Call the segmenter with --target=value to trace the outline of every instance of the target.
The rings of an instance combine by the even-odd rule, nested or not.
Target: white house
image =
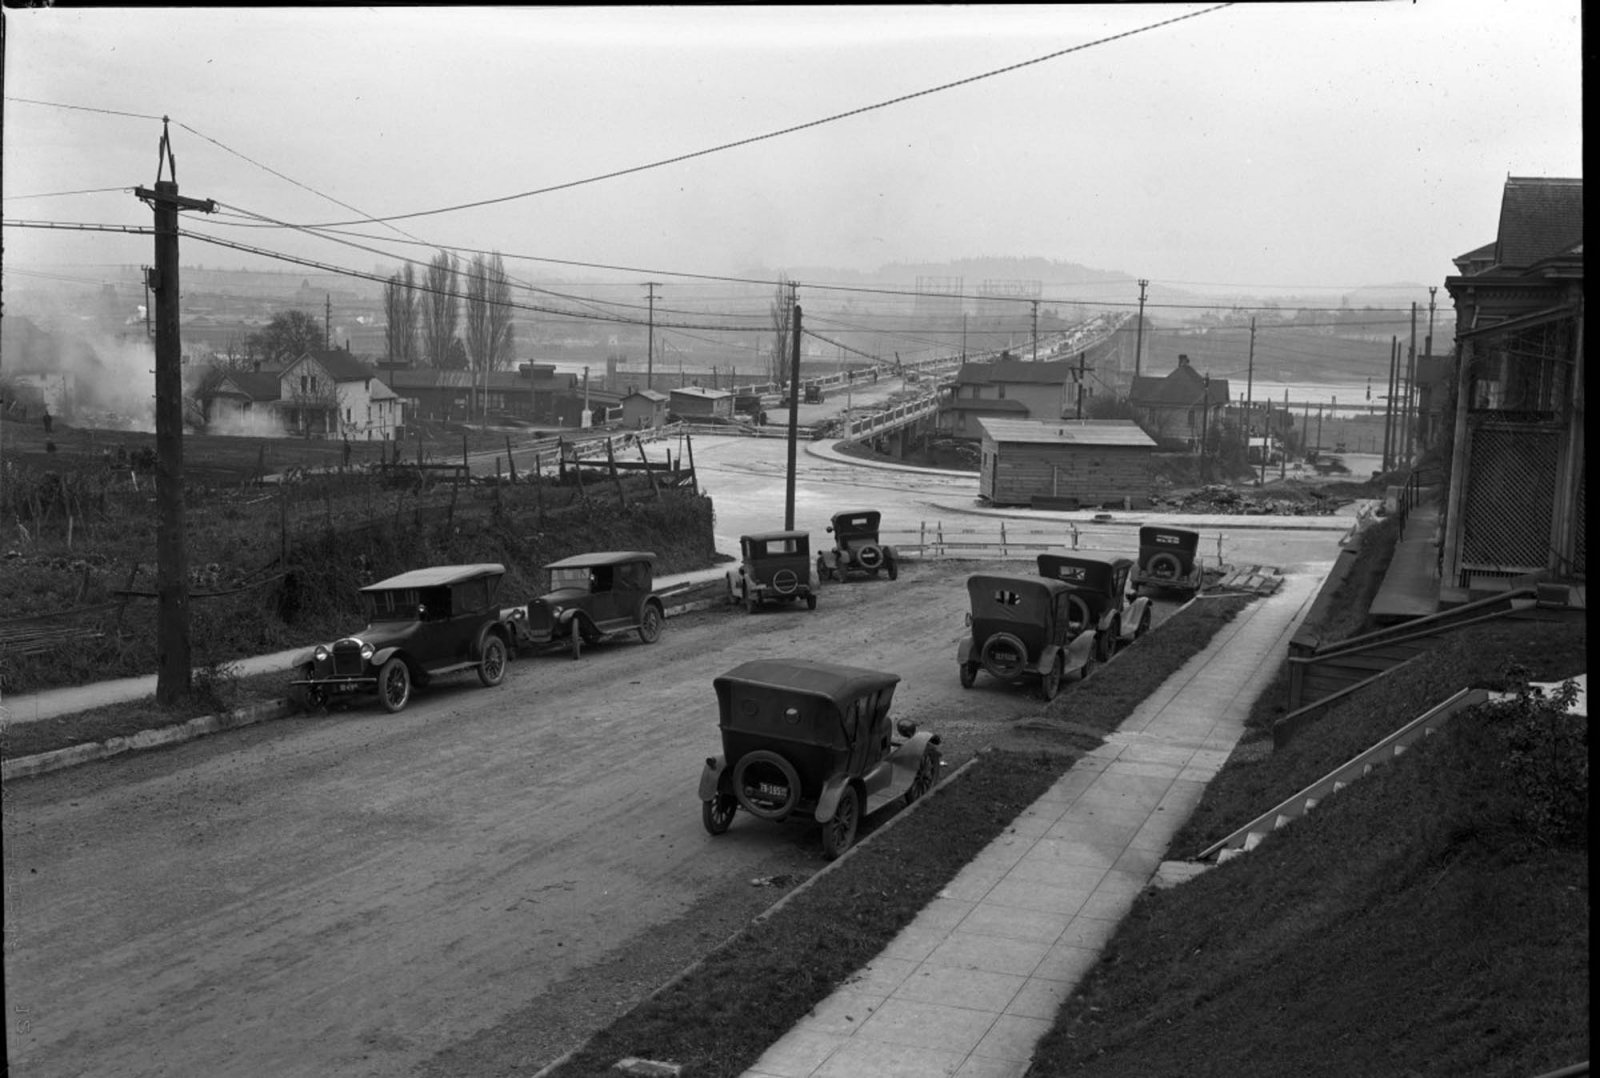
[[[368,367],[345,350],[316,350],[303,355],[279,373],[279,406],[286,428],[292,433],[313,436],[349,438],[353,440],[388,440],[395,437],[403,423],[403,400]]]

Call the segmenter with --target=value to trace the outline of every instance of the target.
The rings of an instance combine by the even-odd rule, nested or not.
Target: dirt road
[[[749,881],[786,874],[801,879],[822,866],[814,827],[768,825],[741,815],[728,835],[713,839],[702,830],[695,788],[704,757],[719,750],[711,678],[750,657],[795,656],[837,660],[901,673],[895,712],[942,733],[953,765],[984,744],[992,730],[1040,707],[1035,695],[988,686],[959,690],[954,657],[966,607],[960,581],[975,565],[928,563],[907,566],[899,580],[826,585],[817,611],[718,609],[674,619],[654,647],[628,639],[590,648],[577,663],[563,654],[518,659],[502,687],[485,689],[469,676],[425,691],[398,717],[367,707],[284,721],[9,785],[5,788],[6,986],[10,1058],[17,1075],[366,1076],[465,1072],[474,1058],[516,1059],[530,1071],[575,1044],[784,893]]]

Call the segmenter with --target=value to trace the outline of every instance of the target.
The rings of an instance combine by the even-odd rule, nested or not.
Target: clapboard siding
[[[985,439],[984,451],[996,455],[992,475],[986,472],[980,494],[996,505],[1027,505],[1036,497],[1074,498],[1091,505],[1147,494],[1151,481],[1151,449],[1137,447],[1018,444],[997,444]]]

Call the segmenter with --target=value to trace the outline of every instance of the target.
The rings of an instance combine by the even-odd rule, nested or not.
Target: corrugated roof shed
[[[980,417],[976,420],[987,436],[1000,443],[1058,444],[1062,445],[1156,447],[1156,442],[1131,420],[1016,420]]]
[[[671,389],[671,395],[716,400],[733,396],[731,392],[723,390],[694,386]]]

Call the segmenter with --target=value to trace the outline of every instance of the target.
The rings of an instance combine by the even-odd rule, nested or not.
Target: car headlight
[[[329,651],[327,647],[319,644],[314,650],[313,657],[316,662],[325,662],[329,657]]]
[[[559,605],[552,606],[552,617],[559,617],[563,612],[563,607]]]
[[[360,651],[361,658],[365,661],[371,659],[374,653],[374,649],[371,644],[363,642]]]

